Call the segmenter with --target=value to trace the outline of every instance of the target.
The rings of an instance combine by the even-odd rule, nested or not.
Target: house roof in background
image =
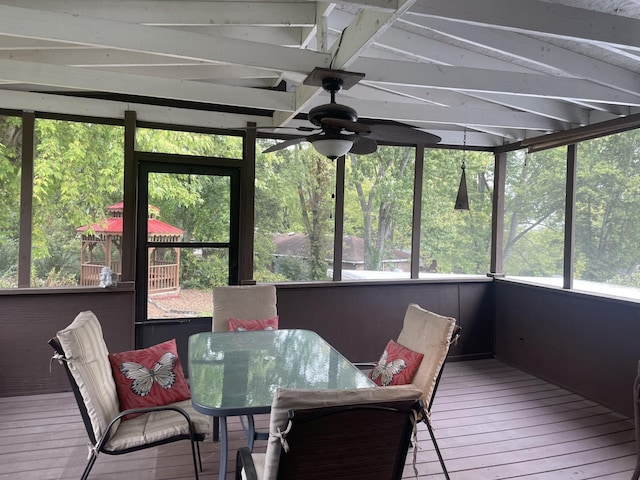
[[[294,0],[199,1],[157,0],[0,0],[0,108],[121,118],[126,110],[136,110],[139,120],[216,128],[242,129],[251,121],[263,128],[308,125],[304,115],[314,106],[329,101],[320,87],[301,84],[314,67],[341,69],[365,73],[363,81],[338,95],[338,101],[355,108],[361,118],[397,120],[443,137],[442,144],[492,148],[551,133],[640,113],[640,1],[634,0],[365,0],[326,2]]]

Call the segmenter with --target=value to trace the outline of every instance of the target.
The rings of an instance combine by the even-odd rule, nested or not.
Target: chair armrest
[[[196,441],[196,435],[194,434],[193,427],[189,414],[183,409],[179,407],[171,405],[167,405],[163,406],[159,406],[139,408],[135,408],[122,411],[113,418],[108,425],[102,438],[98,442],[97,446],[99,452],[107,442],[111,435],[111,431],[114,425],[125,416],[131,414],[142,414],[157,411],[175,411],[184,417],[187,422],[190,437],[192,441]]]
[[[235,480],[242,480],[242,473],[244,470],[245,478],[248,480],[258,480],[256,471],[250,449],[247,447],[243,447],[238,450],[237,454],[236,463],[236,469]]]

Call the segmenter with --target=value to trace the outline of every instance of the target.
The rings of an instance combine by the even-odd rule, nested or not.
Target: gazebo
[[[122,221],[123,211],[123,201],[106,207],[109,215],[106,219],[75,229],[82,237],[80,285],[86,286],[99,285],[100,281],[100,272],[104,266],[109,266],[118,279],[121,273],[121,243],[123,227]],[[180,254],[180,248],[174,248],[168,252],[164,248],[162,252],[155,248],[149,250],[148,293],[168,292],[179,290]],[[185,231],[157,219],[160,210],[154,206],[149,206],[148,231],[148,240],[175,242],[181,241]]]

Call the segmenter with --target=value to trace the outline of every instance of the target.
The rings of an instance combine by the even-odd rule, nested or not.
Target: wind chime
[[[462,171],[457,195],[455,203],[454,210],[459,210],[463,211],[465,210],[469,211],[469,205],[467,189],[466,176],[466,160],[465,162],[466,154],[466,127],[464,131],[463,146],[463,153],[461,169]]]

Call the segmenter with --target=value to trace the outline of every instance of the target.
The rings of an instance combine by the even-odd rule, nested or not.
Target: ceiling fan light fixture
[[[332,160],[334,160],[346,154],[350,150],[353,145],[353,141],[350,139],[343,136],[331,137],[333,136],[323,136],[312,141],[314,148],[321,154]]]

